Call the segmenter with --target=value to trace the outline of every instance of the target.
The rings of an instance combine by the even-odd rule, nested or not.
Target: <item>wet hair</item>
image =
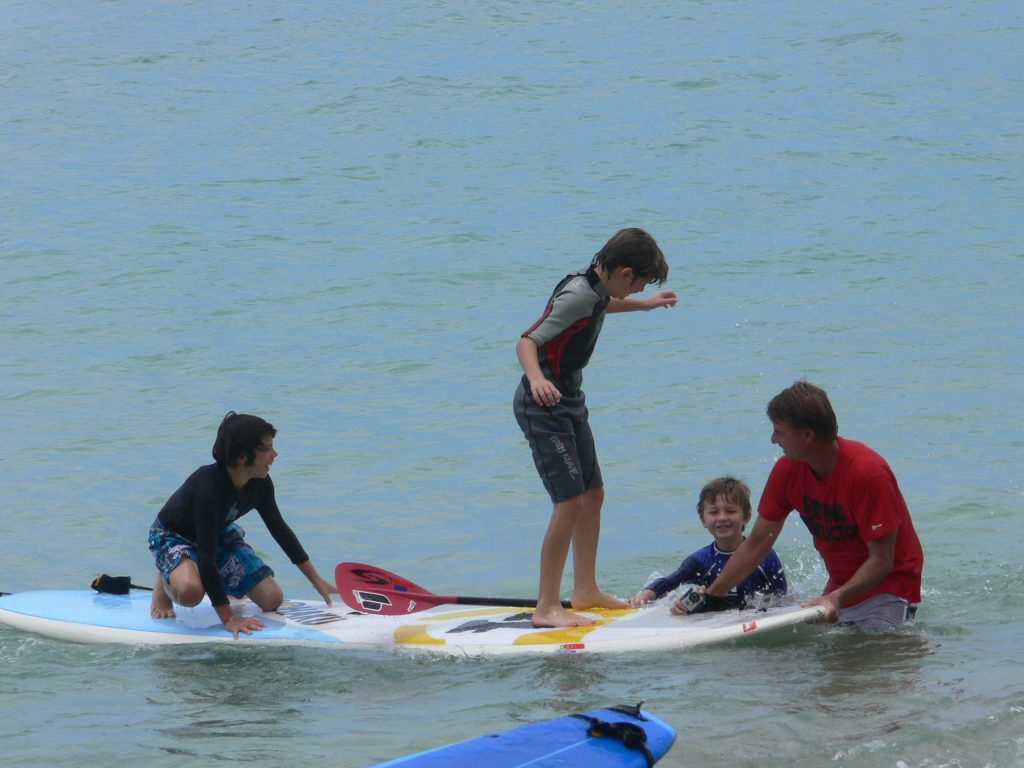
[[[627,228],[621,230],[612,236],[592,260],[592,267],[602,267],[608,274],[618,268],[631,268],[637,278],[646,279],[647,283],[662,285],[668,278],[668,265],[660,248],[654,238],[644,230],[637,228]]]
[[[697,505],[697,513],[703,521],[703,507],[706,502],[712,502],[717,498],[721,497],[739,506],[748,517],[751,513],[750,490],[746,483],[732,476],[723,476],[710,481],[705,485],[701,491]]]
[[[767,405],[767,416],[773,422],[784,422],[797,430],[812,429],[817,440],[826,441],[835,439],[838,433],[838,425],[835,413],[824,390],[804,380],[800,380],[778,394]]]
[[[230,410],[224,417],[218,429],[216,439],[212,449],[212,455],[218,464],[230,467],[241,458],[246,466],[252,466],[257,451],[267,436],[273,438],[277,431],[270,423],[259,417],[247,414],[239,414]]]

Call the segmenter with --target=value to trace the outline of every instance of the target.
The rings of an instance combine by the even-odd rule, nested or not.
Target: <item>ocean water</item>
[[[274,477],[284,513],[324,575],[341,559],[378,563],[440,593],[533,594],[549,506],[509,407],[518,372],[513,346],[563,274],[584,264],[617,228],[638,225],[657,236],[670,262],[676,309],[610,317],[584,381],[607,486],[599,567],[603,586],[624,596],[707,541],[692,509],[704,481],[729,471],[759,490],[776,455],[763,411],[768,398],[802,376],[829,390],[844,434],[875,446],[895,468],[925,549],[924,601],[915,627],[880,636],[821,626],[692,653],[461,661],[299,648],[142,648],[64,644],[0,628],[0,763],[13,766],[72,764],[158,768],[242,759],[257,767],[296,763],[353,767],[570,711],[639,700],[681,731],[663,765],[930,767],[1024,766],[1022,397],[1024,11],[1012,2],[634,2],[224,3],[7,1],[0,16],[0,427],[0,589],[85,588],[100,571],[150,580],[145,531],[162,502],[208,454],[219,419],[229,409],[258,412],[279,427]],[[807,534],[794,518],[777,548],[799,593],[814,595],[826,576]],[[248,534],[295,598],[312,591],[255,520]]]

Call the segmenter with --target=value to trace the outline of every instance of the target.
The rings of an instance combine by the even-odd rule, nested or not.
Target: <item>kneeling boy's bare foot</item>
[[[557,628],[589,625],[595,623],[591,619],[568,611],[560,606],[547,611],[538,610],[533,613],[532,620],[533,626],[539,628]]]
[[[608,594],[599,589],[583,592],[574,591],[571,598],[571,604],[574,609],[600,608],[617,609],[622,609],[629,608],[630,604],[626,601]]]
[[[158,576],[153,590],[151,602],[151,616],[156,619],[167,618],[174,618],[176,614],[174,610],[173,603],[164,588],[162,577]]]

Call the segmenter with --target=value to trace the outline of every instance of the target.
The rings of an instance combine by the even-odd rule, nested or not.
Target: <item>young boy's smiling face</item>
[[[730,552],[735,550],[743,540],[743,529],[750,519],[750,513],[746,511],[738,504],[721,495],[712,500],[705,501],[701,511],[701,519],[704,526],[713,536],[717,545],[720,550]]]

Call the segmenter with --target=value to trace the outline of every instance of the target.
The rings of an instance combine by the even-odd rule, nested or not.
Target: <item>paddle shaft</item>
[[[473,605],[535,608],[537,604],[537,599],[521,598],[511,598],[464,596],[444,596],[426,592],[422,595],[402,592],[400,596],[412,599],[425,598],[436,604],[452,604]],[[570,601],[562,601],[563,607],[570,608]]]

